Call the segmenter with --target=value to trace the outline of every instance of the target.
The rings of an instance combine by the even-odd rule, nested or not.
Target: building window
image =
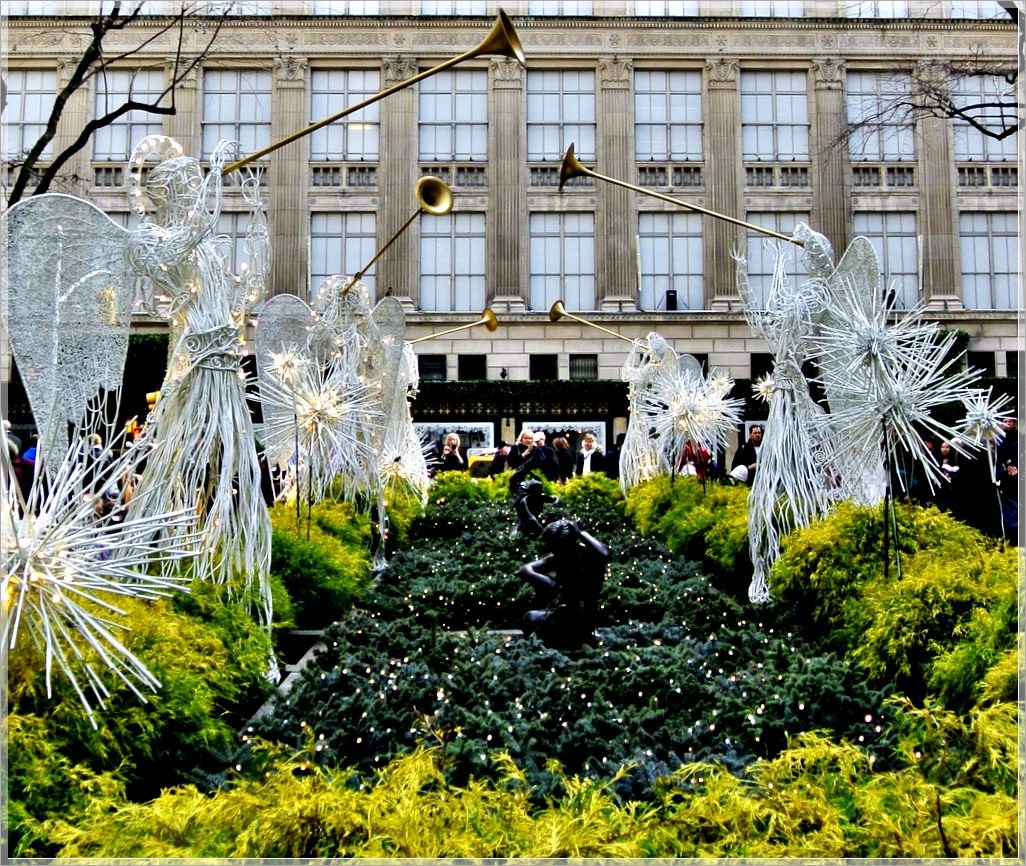
[[[908,120],[904,108],[911,92],[911,78],[907,74],[851,71],[847,74],[845,95],[848,123],[850,130],[848,145],[851,160],[855,162],[872,161],[908,161],[916,159],[912,123]]]
[[[203,114],[202,131],[203,139],[202,150],[204,158],[208,158],[219,140],[239,141],[244,154],[256,152],[270,145],[271,115],[271,94],[272,76],[268,70],[206,70],[204,78]]]
[[[379,119],[378,104],[374,103],[311,133],[310,156],[311,161],[377,161],[379,157]],[[316,69],[311,72],[311,123],[320,121],[379,92],[380,76],[378,70],[336,70]]]
[[[532,380],[553,380],[558,379],[558,355],[554,354],[541,354],[535,355],[533,354],[529,356],[529,378]]]
[[[702,216],[691,213],[643,212],[639,214],[639,252],[641,279],[639,303],[641,309],[647,311],[704,309]]]
[[[809,120],[807,98],[807,76],[805,72],[791,71],[742,71],[740,81],[743,159],[753,161],[774,161],[809,160]]]
[[[1023,352],[1013,350],[1005,353],[1006,377],[1020,379],[1020,371],[1023,365]]]
[[[589,16],[593,14],[593,0],[529,0],[527,14],[533,16]]]
[[[252,215],[248,212],[227,212],[223,211],[218,215],[217,226],[217,234],[228,239],[229,245],[228,263],[233,274],[241,275],[250,267],[250,254],[246,251],[247,229]]]
[[[432,311],[480,311],[486,306],[486,289],[485,268],[486,258],[485,217],[483,213],[460,212],[438,217],[426,216],[421,219],[421,250],[420,309]]]
[[[420,14],[427,16],[458,15],[462,16],[477,15],[486,15],[488,10],[486,0],[421,0],[419,7]]]
[[[972,75],[954,78],[952,82],[952,99],[958,107],[982,106],[968,110],[974,120],[993,133],[1016,127],[1017,121],[1016,84],[1009,84],[997,76]],[[1018,133],[1000,140],[986,134],[966,121],[955,118],[953,122],[955,159],[996,162],[1015,162],[1018,157]]]
[[[570,144],[575,144],[575,154],[582,160],[594,160],[596,152],[595,76],[592,70],[548,70],[527,72],[527,160],[537,162],[558,162]]]
[[[485,380],[487,377],[487,356],[483,354],[461,354],[457,356],[457,375],[459,380]]]
[[[379,15],[379,0],[314,0],[312,8],[312,15],[350,15],[354,16]]]
[[[772,242],[766,235],[749,229],[747,233],[747,280],[756,308],[765,308],[769,295],[778,255],[784,257],[782,264],[784,273],[793,285],[797,285],[808,277],[804,256],[794,244]],[[808,213],[790,212],[748,212],[746,219],[753,224],[790,236],[799,222],[809,223]]]
[[[743,0],[739,5],[739,13],[741,17],[777,17],[802,18],[804,13],[803,0]]]
[[[640,162],[650,160],[703,161],[702,88],[701,72],[694,71],[637,70],[634,75],[635,91],[635,136],[636,160]]]
[[[314,297],[322,281],[329,276],[356,274],[372,260],[376,250],[375,214],[366,212],[332,212],[311,214],[310,266],[311,274],[310,297]],[[375,280],[373,270],[362,278],[369,290],[374,294]]]
[[[888,303],[899,309],[910,309],[917,304],[919,296],[919,248],[916,225],[916,214],[912,212],[859,212],[854,215],[853,226],[855,235],[868,237],[875,249],[883,279],[883,289],[889,299]]]
[[[598,356],[594,354],[569,354],[569,380],[598,380]]]
[[[447,381],[447,356],[443,354],[423,354],[417,356],[418,364],[418,374],[420,381],[424,382],[429,381]]]
[[[750,377],[753,382],[762,377],[772,374],[774,367],[774,356],[770,353],[750,353]]]
[[[635,0],[634,7],[634,15],[641,17],[697,17],[699,13],[699,0]]]
[[[1012,212],[962,212],[959,217],[962,288],[963,304],[969,309],[1012,310],[1017,308],[1018,230],[1016,215]]]
[[[103,75],[97,77],[94,117],[102,117],[122,106],[130,99],[155,104],[160,100],[165,88],[163,71],[158,69],[109,70]],[[162,133],[162,119],[160,115],[136,110],[120,116],[106,126],[95,131],[93,157],[97,161],[127,162],[136,143],[148,135]]]
[[[841,10],[846,17],[859,18],[904,18],[908,16],[908,0],[841,0]]]
[[[995,371],[996,357],[994,352],[974,351],[966,351],[966,363],[968,368],[980,371],[984,377],[995,377]]]
[[[487,119],[487,70],[471,69],[443,72],[422,81],[419,86],[419,159],[426,161],[486,161],[488,156],[487,143]]]
[[[56,92],[56,72],[49,70],[10,69],[6,74],[6,104],[2,116],[3,134],[0,138],[3,143],[3,159],[16,160],[27,154],[43,133],[54,104]],[[40,156],[44,161],[52,158],[52,140]]]
[[[568,310],[595,310],[595,263],[594,214],[587,212],[558,213],[547,212],[530,214],[530,309],[547,311],[556,300],[562,299]]]
[[[951,19],[997,19],[1010,20],[1007,12],[997,0],[951,0]]]

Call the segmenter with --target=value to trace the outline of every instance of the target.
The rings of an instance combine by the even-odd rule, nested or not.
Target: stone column
[[[637,217],[636,194],[617,185],[596,181],[596,301],[599,309],[618,311],[623,309],[636,310],[638,293],[637,276]],[[633,111],[631,82],[633,63],[627,59],[617,57],[599,60],[598,128],[597,157],[600,172],[614,178],[634,183]]]
[[[200,66],[196,65],[178,82],[175,91],[175,114],[164,117],[164,128],[168,135],[179,143],[186,154],[202,159],[201,119],[198,94],[199,88]],[[174,58],[169,58],[165,65],[165,76],[169,82],[175,73]],[[181,64],[184,68],[193,59],[182,57]]]
[[[850,198],[850,166],[843,138],[847,123],[843,91],[843,61],[839,58],[818,58],[813,61],[815,110],[810,144],[813,167],[813,208],[811,228],[827,237],[833,247],[835,265],[839,260],[847,246],[846,222]]]
[[[920,197],[917,232],[921,240],[922,298],[930,309],[962,309],[957,253],[960,246],[955,188],[956,183],[950,121],[944,118],[926,117],[917,122],[916,137],[921,144],[918,151],[918,186]],[[926,80],[946,74],[940,66],[925,61],[922,70],[915,77]]]
[[[526,166],[526,129],[523,68],[515,60],[504,58],[490,61],[491,78],[488,140],[489,156],[486,282],[489,288],[489,304],[495,306],[497,312],[524,311],[527,307],[527,262],[523,241],[527,235],[527,190],[529,178]]]
[[[61,154],[73,143],[94,113],[94,88],[91,83],[78,88],[68,99],[50,146],[54,155]],[[91,140],[62,166],[51,188],[51,192],[61,192],[86,197],[93,186],[93,172],[91,164],[93,144]],[[75,63],[63,60],[58,63],[56,81],[57,93],[66,87],[75,68]],[[41,164],[49,164],[50,160],[40,159]],[[26,194],[31,194],[31,187],[26,189]]]
[[[267,196],[268,220],[271,243],[271,275],[268,289],[270,294],[291,293],[304,298],[308,293],[308,253],[309,217],[308,192],[309,136],[305,136],[269,154]],[[277,64],[272,100],[272,119],[271,140],[276,142],[308,124],[308,101],[306,97],[307,63],[294,57],[279,57]]]
[[[377,249],[381,249],[417,208],[414,191],[419,174],[418,165],[417,90],[414,86],[399,90],[380,102],[380,134],[381,148],[378,173],[379,206],[377,213]],[[400,236],[376,264],[376,297],[380,299],[389,293],[398,298],[406,309],[415,310],[419,296],[419,221],[415,221]],[[386,88],[404,81],[419,73],[417,61],[414,57],[397,56],[384,59]]]
[[[708,82],[707,117],[705,151],[707,155],[705,184],[707,209],[744,220],[743,179],[740,140],[740,103],[737,90],[739,63],[737,58],[720,57],[707,62]],[[706,302],[710,309],[721,310],[741,307],[735,284],[735,264],[732,256],[736,248],[744,249],[745,233],[741,227],[713,217],[703,217],[705,293]]]

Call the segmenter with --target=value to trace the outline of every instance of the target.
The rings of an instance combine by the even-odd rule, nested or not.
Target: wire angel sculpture
[[[774,356],[772,376],[757,383],[757,393],[770,403],[758,464],[748,503],[749,544],[753,570],[748,599],[759,604],[769,600],[768,572],[780,552],[780,539],[789,532],[826,514],[835,496],[836,473],[832,465],[835,454],[829,443],[830,436],[824,409],[812,399],[802,367],[811,354],[809,340],[824,303],[820,282],[794,287],[784,274],[784,258],[779,248],[770,289],[764,308],[759,306],[748,284],[745,258],[737,253],[737,288],[745,308],[746,319],[755,334],[764,337]],[[830,249],[827,240],[818,235],[807,239],[813,273],[823,274],[831,272]]]
[[[647,396],[654,380],[663,367],[676,369],[679,357],[658,332],[650,332],[647,336],[645,342],[635,341],[622,369],[621,378],[628,383],[628,424],[620,451],[619,479],[621,488],[625,494],[631,487],[662,474],[664,465],[661,445],[643,408],[648,404]]]
[[[17,470],[5,448],[0,456],[0,605],[0,662],[6,670],[10,654],[19,649],[19,639],[28,639],[44,666],[47,695],[52,696],[52,678],[56,672],[68,679],[95,728],[94,703],[101,707],[110,693],[104,675],[111,674],[144,701],[143,689],[157,690],[161,684],[118,636],[130,627],[117,603],[119,598],[155,599],[188,589],[189,578],[179,567],[194,556],[200,538],[189,509],[125,518],[125,513],[149,445],[145,437],[128,445],[117,435],[95,450],[84,447],[84,432],[104,428],[95,404],[84,412],[60,461],[51,461],[47,472],[35,471],[25,491],[17,482]]]
[[[135,147],[130,166],[136,210],[145,214],[148,197],[155,213],[130,233],[129,257],[135,272],[149,278],[155,290],[171,298],[169,367],[156,405],[148,420],[155,444],[140,485],[142,495],[133,500],[129,514],[134,518],[188,509],[194,516],[195,528],[203,528],[204,538],[195,568],[201,577],[225,584],[233,574],[244,578],[247,591],[260,595],[269,622],[270,518],[261,496],[260,470],[241,365],[241,347],[249,312],[264,294],[269,252],[257,176],[250,171],[239,184],[249,215],[245,245],[250,259],[242,275],[233,275],[228,253],[229,241],[215,233],[222,203],[222,170],[226,159],[238,153],[238,143],[220,141],[211,154],[206,175],[197,159],[184,156],[179,144],[164,136],[147,136]],[[154,153],[159,160],[142,182],[145,163]]]

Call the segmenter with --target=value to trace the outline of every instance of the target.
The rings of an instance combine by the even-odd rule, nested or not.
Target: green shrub
[[[53,679],[53,697],[46,696],[45,661],[31,645],[20,646],[11,656],[8,680],[10,707],[9,728],[10,798],[19,821],[11,825],[11,848],[26,855],[50,853],[31,828],[54,813],[67,813],[93,785],[119,783],[135,800],[151,798],[163,787],[217,776],[237,749],[237,728],[270,689],[266,677],[270,656],[268,632],[252,623],[243,605],[226,606],[208,623],[175,611],[167,601],[119,600],[129,627],[122,640],[163,685],[143,703],[125,684],[107,675],[111,695],[95,713],[96,728],[68,682],[60,676]],[[53,765],[54,784],[39,786],[39,762],[44,758]],[[202,610],[209,602],[200,589],[192,605]],[[85,655],[101,671],[105,665],[87,648]]]
[[[272,550],[271,575],[283,584],[290,598],[292,618],[297,628],[320,628],[342,617],[369,585],[371,563],[369,518],[359,513],[348,503],[323,502],[313,506],[308,517],[305,510],[297,533],[294,506],[283,504],[272,509]]]

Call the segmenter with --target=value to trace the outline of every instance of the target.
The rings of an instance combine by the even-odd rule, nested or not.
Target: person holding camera
[[[444,438],[440,458],[441,464],[437,471],[441,472],[454,471],[463,471],[467,469],[467,464],[460,450],[460,439],[458,434],[454,433],[448,433]]]
[[[534,445],[534,434],[532,430],[524,429],[521,433],[515,445],[509,451],[506,457],[506,468],[511,469],[518,469],[530,461],[532,466],[537,465],[536,455]]]

